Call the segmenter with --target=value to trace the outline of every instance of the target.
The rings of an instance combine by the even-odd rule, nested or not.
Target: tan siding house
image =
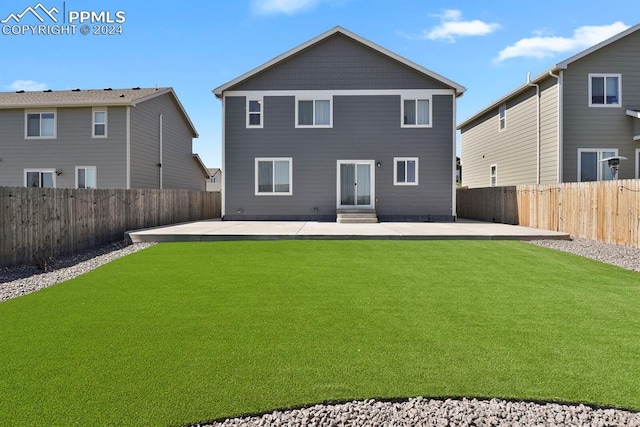
[[[0,186],[58,187],[63,188],[152,188],[204,190],[208,173],[197,155],[192,154],[192,138],[199,136],[172,88],[81,90],[30,92],[0,92]]]
[[[508,94],[458,125],[461,135],[461,158],[464,170],[462,185],[470,187],[502,186],[506,185],[604,180],[613,178],[612,172],[602,159],[613,156],[623,156],[618,173],[620,179],[637,178],[640,171],[640,52],[640,25],[636,25],[619,34],[556,65]]]

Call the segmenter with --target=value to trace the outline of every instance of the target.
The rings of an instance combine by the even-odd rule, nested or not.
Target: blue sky
[[[55,7],[61,12],[109,12],[110,20],[115,20],[117,11],[123,11],[122,34],[106,35],[80,34],[80,22],[74,35],[0,34],[0,50],[4,59],[0,72],[0,91],[50,89],[54,90],[170,86],[174,88],[200,135],[192,147],[210,168],[221,166],[221,103],[212,95],[211,90],[286,51],[338,25],[465,86],[468,90],[458,101],[458,122],[525,82],[528,71],[535,76],[556,63],[608,37],[640,22],[640,6],[637,0],[596,1],[592,0],[482,1],[433,0],[429,1],[339,0],[188,0],[174,2],[151,2],[107,0],[40,0],[48,11]],[[0,21],[37,5],[39,0],[4,0],[0,5]],[[38,24],[34,17],[25,15],[20,24]]]

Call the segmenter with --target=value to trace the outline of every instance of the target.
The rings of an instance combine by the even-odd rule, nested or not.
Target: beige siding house
[[[192,141],[198,134],[172,88],[81,90],[30,92],[21,91],[0,93],[0,186],[56,187],[63,188],[151,188],[204,190],[208,173],[198,156],[192,153]]]
[[[618,175],[620,179],[639,178],[640,167],[640,25],[636,25],[609,39],[557,64],[459,124],[458,128],[461,132],[461,159],[464,172],[461,185],[471,187],[503,186],[507,185],[588,181],[613,179],[612,173],[604,158],[622,156]]]

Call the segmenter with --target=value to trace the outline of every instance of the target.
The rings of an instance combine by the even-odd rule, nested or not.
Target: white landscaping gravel
[[[315,405],[310,407],[269,413],[264,415],[230,419],[196,426],[225,426],[229,427],[252,426],[444,426],[620,426],[640,427],[640,413],[616,409],[593,408],[585,405],[568,405],[552,403],[516,402],[497,399],[486,400],[472,399],[450,399],[442,400],[418,397],[400,401],[382,401],[372,399],[339,404]],[[144,243],[127,246],[122,242],[104,246],[87,252],[82,255],[49,261],[38,266],[24,266],[9,268],[0,268],[0,302],[48,287],[80,275],[113,260],[153,245],[153,243]],[[578,238],[571,240],[535,240],[530,243],[583,256],[631,270],[640,272],[640,249],[604,243]]]

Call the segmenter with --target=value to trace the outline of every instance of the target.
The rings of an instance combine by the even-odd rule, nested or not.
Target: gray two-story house
[[[311,220],[332,221],[351,212],[366,213],[382,221],[452,221],[455,217],[455,117],[456,99],[466,90],[462,86],[340,27],[335,27],[212,91],[223,102],[223,217],[227,220]]]
[[[608,180],[615,177],[607,159],[621,157],[618,173],[618,179],[640,178],[640,25],[636,25],[617,35],[606,40],[555,65],[459,124],[461,135],[462,182],[463,186],[480,187]]]
[[[73,188],[116,188],[131,189],[148,188],[204,190],[208,172],[197,155],[192,153],[192,141],[198,134],[172,88],[81,90],[29,92],[0,92],[0,186],[54,187]]]

